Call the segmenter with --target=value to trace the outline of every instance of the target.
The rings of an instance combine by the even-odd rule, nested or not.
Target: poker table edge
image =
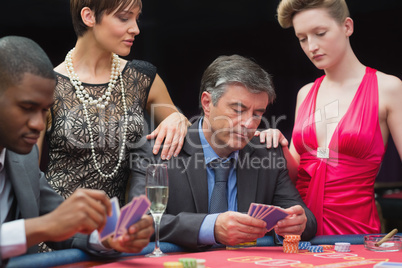
[[[34,267],[41,268],[59,266],[81,262],[106,260],[110,260],[110,257],[100,258],[99,256],[95,256],[78,249],[68,249],[62,250],[28,255],[24,255],[16,257],[10,259],[6,267],[9,268],[15,268]],[[313,245],[330,244],[334,244],[337,242],[348,242],[352,244],[364,244],[364,237],[368,234],[360,234],[358,235],[329,235],[317,236],[310,240]],[[189,252],[187,249],[168,242],[161,242],[160,245],[162,251],[166,253]],[[140,253],[132,254],[123,253],[116,258],[119,258],[144,255],[150,253],[154,248],[154,242],[150,242]],[[276,246],[272,237],[270,236],[266,236],[257,240],[257,246]],[[223,246],[214,246],[212,249],[225,247]],[[398,233],[397,235],[402,235],[402,233]]]

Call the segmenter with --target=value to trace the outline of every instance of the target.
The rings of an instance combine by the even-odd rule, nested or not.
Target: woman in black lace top
[[[136,60],[127,61],[118,57],[128,55],[135,37],[140,33],[137,22],[142,6],[141,0],[70,0],[71,12],[75,31],[78,37],[75,48],[68,53],[65,61],[55,68],[57,79],[55,102],[48,119],[48,127],[39,145],[41,147],[45,134],[49,149],[49,162],[46,173],[47,180],[57,192],[66,198],[77,188],[91,188],[104,190],[110,197],[117,196],[122,206],[125,202],[125,192],[130,173],[129,162],[129,149],[134,148],[142,135],[144,124],[144,110],[148,111],[159,126],[148,138],[157,138],[154,149],[157,153],[160,143],[165,139],[162,155],[167,159],[179,153],[189,122],[175,107],[162,80],[156,72],[156,68],[150,63]]]

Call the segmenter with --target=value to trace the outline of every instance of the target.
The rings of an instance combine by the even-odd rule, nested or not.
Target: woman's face
[[[141,12],[140,7],[131,7],[133,8],[128,7],[122,11],[118,12],[114,11],[109,14],[104,14],[99,22],[93,26],[93,31],[95,38],[97,42],[102,48],[113,52],[119,55],[124,56],[129,54],[135,38],[140,32],[138,25],[138,19]]]
[[[293,24],[296,36],[299,40],[302,49],[308,57],[318,69],[326,69],[331,67],[342,59],[349,47],[349,41],[348,37],[353,33],[353,24],[350,18],[347,18],[344,23],[340,24],[333,18],[329,14],[325,9],[320,8],[302,11],[296,14],[293,19]]]

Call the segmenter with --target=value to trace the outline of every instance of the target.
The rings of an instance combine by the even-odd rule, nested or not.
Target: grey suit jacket
[[[38,150],[36,145],[29,154],[25,155],[17,154],[9,150],[6,151],[5,165],[5,169],[7,173],[7,177],[11,182],[14,195],[17,201],[16,219],[26,219],[40,216],[50,212],[56,208],[64,199],[53,190],[46,180],[44,174],[40,171],[38,163]],[[55,249],[71,248],[72,247],[83,249],[89,251],[87,247],[88,236],[85,235],[78,234],[74,237],[62,242],[46,242],[49,246]],[[28,253],[37,253],[39,247],[35,246],[28,249]],[[1,257],[0,259],[0,267],[1,265]]]
[[[178,157],[173,158],[168,161],[162,161],[159,155],[153,157],[150,143],[146,142],[130,154],[130,165],[132,169],[132,175],[129,195],[130,199],[136,195],[145,193],[145,171],[148,163],[164,162],[168,165],[169,187],[169,197],[167,207],[161,221],[160,236],[161,240],[173,243],[193,249],[201,249],[197,243],[200,227],[208,211],[208,194],[207,175],[202,147],[199,138],[197,120],[189,129],[181,152]],[[304,209],[308,220],[306,228],[302,236],[302,240],[309,240],[316,234],[316,220],[314,216],[304,203],[289,177],[283,153],[281,148],[266,149],[264,144],[261,144],[256,137],[239,152],[236,169],[237,173],[237,191],[238,211],[246,213],[252,202],[279,206],[285,208],[300,204]]]

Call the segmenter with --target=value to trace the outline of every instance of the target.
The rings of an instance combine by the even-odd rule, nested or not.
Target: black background
[[[280,117],[285,118],[277,126],[290,139],[294,120],[294,113],[297,91],[305,84],[312,81],[324,73],[315,68],[302,51],[292,29],[285,30],[280,27],[275,17],[278,0],[143,0],[143,13],[140,18],[141,35],[137,36],[131,53],[125,59],[142,59],[152,63],[158,67],[158,72],[166,84],[174,102],[189,119],[199,113],[198,104],[198,93],[201,76],[205,68],[219,55],[238,54],[253,58],[272,75],[277,93],[277,101],[267,110],[266,117],[270,123]],[[363,64],[402,78],[402,0],[347,0],[355,26],[355,31],[351,38],[351,44],[357,56]],[[0,36],[11,35],[25,36],[33,39],[47,52],[53,64],[57,65],[64,60],[66,53],[74,46],[76,39],[72,26],[69,10],[69,0],[2,0],[0,7]],[[401,162],[391,139],[380,176],[380,181],[391,181],[402,180]]]

